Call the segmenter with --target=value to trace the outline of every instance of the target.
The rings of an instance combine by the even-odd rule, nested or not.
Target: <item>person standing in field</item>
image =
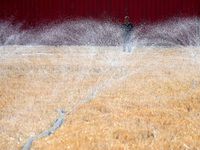
[[[124,24],[123,22],[121,26],[122,30],[123,33],[122,34],[123,41],[122,46],[123,44],[123,52],[126,52],[126,47],[128,48],[128,52],[131,52],[131,45],[130,41],[131,37],[131,33],[134,27],[133,23],[129,22],[129,17],[127,16],[125,16],[124,20]]]

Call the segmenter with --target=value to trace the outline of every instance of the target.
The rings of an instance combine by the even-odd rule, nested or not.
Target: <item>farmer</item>
[[[133,29],[134,28],[133,23],[129,22],[129,17],[127,16],[125,16],[124,21],[124,23],[122,23],[121,27],[123,31],[123,36],[122,34],[123,40],[123,52],[126,52],[126,47],[128,47],[128,52],[131,52],[131,43],[130,45],[131,32]]]

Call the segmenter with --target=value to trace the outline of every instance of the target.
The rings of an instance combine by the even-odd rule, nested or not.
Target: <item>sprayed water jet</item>
[[[186,88],[190,88],[192,84],[198,81],[198,76],[199,64],[195,64],[194,60],[199,62],[199,49],[197,45],[198,41],[194,35],[194,19],[190,18],[190,22],[189,27],[184,19],[178,23],[170,21],[163,25],[161,24],[149,26],[138,26],[132,36],[132,53],[128,54],[121,52],[121,34],[120,23],[107,22],[101,23],[91,20],[70,21],[59,24],[52,24],[39,29],[34,32],[27,30],[19,34],[13,31],[10,35],[3,34],[4,39],[0,48],[1,52],[0,62],[1,68],[1,93],[7,93],[2,96],[4,101],[10,101],[10,106],[5,104],[4,120],[9,120],[13,125],[23,121],[28,126],[33,125],[33,132],[19,125],[19,133],[16,134],[9,130],[10,126],[6,129],[2,126],[6,133],[11,133],[13,141],[21,141],[20,146],[24,145],[25,138],[34,135],[49,128],[49,124],[55,121],[56,115],[53,111],[58,108],[69,110],[75,106],[87,97],[96,99],[101,94],[111,91],[116,86],[116,81],[122,87],[128,87],[128,83],[134,81],[134,85],[140,89],[139,93],[144,92],[141,98],[145,95],[147,85],[154,77],[149,78],[144,75],[153,74],[157,75],[156,81],[162,83],[154,89],[154,86],[151,91],[146,92],[146,94],[153,95],[160,89],[171,88],[170,85],[175,83],[178,88],[181,84]],[[177,31],[168,29],[171,27],[176,27],[178,24],[181,34]],[[180,76],[185,75],[186,80],[175,80],[176,76]],[[136,81],[138,73],[141,80]],[[46,120],[42,119],[47,115],[50,117]],[[51,46],[41,46],[44,45],[58,45],[57,47]],[[186,72],[184,69],[185,65],[189,68]],[[11,138],[2,133],[2,137]],[[11,117],[8,112],[15,112]],[[193,52],[195,52],[195,58],[192,57]],[[123,82],[128,78],[130,82]],[[99,87],[103,87],[99,93]],[[190,34],[192,39],[188,40]],[[114,98],[118,93],[112,95]],[[194,85],[197,89],[199,85]],[[155,85],[154,81],[151,85]],[[137,89],[133,88],[133,92]],[[22,119],[27,117],[28,115],[28,119]],[[129,96],[126,95],[122,98]],[[38,116],[32,114],[38,114]]]

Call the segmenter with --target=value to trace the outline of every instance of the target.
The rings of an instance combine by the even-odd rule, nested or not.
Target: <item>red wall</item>
[[[12,18],[15,21],[19,22],[23,21],[30,25],[35,25],[36,23],[40,23],[46,21],[65,19],[77,17],[90,17],[94,18],[99,19],[111,18],[115,20],[123,20],[124,15],[129,15],[131,19],[134,23],[140,23],[144,21],[151,22],[167,19],[174,16],[189,16],[200,15],[200,0],[0,0],[0,19],[4,19],[7,20]]]

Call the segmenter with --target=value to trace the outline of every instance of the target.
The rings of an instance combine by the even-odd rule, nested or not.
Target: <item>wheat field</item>
[[[101,150],[164,149],[200,149],[200,53],[198,47],[173,47],[169,48],[157,47],[143,47],[133,48],[133,53],[125,53],[121,52],[121,47],[74,46],[19,46],[1,46],[0,68],[0,149],[7,150],[11,150],[22,149],[25,142],[28,137],[36,135],[50,128],[56,121],[59,115],[56,109],[61,109],[66,111],[63,123],[55,132],[42,138],[35,139],[32,144],[31,150],[57,150],[72,149],[87,150],[96,149]]]

